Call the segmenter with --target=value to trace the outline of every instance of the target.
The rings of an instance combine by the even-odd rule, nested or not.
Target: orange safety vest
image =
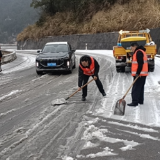
[[[94,75],[95,69],[95,63],[93,57],[89,57],[91,58],[91,64],[89,68],[85,68],[80,64],[81,69],[83,70],[83,74],[91,76],[92,75]]]
[[[132,65],[131,70],[132,76],[136,76],[136,74],[138,67],[137,56],[136,56],[138,51],[141,51],[143,54],[143,59],[144,63],[142,69],[141,73],[140,71],[140,76],[147,76],[148,74],[148,65],[146,52],[140,49],[139,49],[133,54]]]

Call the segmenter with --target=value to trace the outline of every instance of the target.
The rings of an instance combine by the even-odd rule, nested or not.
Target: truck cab
[[[129,72],[131,69],[132,57],[133,53],[131,50],[131,43],[135,42],[145,47],[146,48],[146,52],[148,59],[148,64],[149,72],[153,72],[154,70],[155,64],[154,60],[157,53],[157,47],[155,43],[153,42],[151,37],[149,33],[151,31],[148,29],[144,30],[134,31],[122,31],[124,30],[119,31],[119,35],[117,43],[117,46],[113,46],[113,55],[115,59],[116,68],[117,72]]]

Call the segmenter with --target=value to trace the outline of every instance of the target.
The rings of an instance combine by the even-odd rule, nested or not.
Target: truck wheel
[[[121,67],[121,72],[125,72],[125,67]]]
[[[154,68],[149,68],[149,72],[154,72]]]
[[[118,73],[121,71],[120,67],[116,67],[117,74]]]

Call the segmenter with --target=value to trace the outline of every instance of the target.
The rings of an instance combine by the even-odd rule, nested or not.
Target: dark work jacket
[[[136,59],[137,57],[138,67],[136,74],[138,74],[139,75],[142,69],[144,63],[143,58],[143,53],[140,51],[138,51],[137,54]],[[139,49],[144,50],[142,51],[146,51],[146,49],[142,46],[138,46],[140,47],[137,47],[134,53],[135,55],[135,52]]]
[[[82,86],[83,76],[84,76],[83,71],[79,65],[79,69],[78,82],[78,86],[81,87]],[[98,76],[98,74],[100,66],[99,65],[97,61],[93,58],[94,59],[95,67],[95,72],[93,76],[99,77]],[[85,55],[80,58],[85,57],[87,57],[88,63],[89,61],[89,66],[86,68],[89,68],[91,64],[91,60],[90,56],[86,55]],[[81,58],[80,61],[81,63]]]

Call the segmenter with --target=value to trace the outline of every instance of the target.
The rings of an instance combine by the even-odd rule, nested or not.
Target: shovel
[[[59,105],[67,103],[67,100],[77,93],[79,90],[78,88],[75,92],[65,99],[66,98],[57,99],[52,101],[52,105]],[[91,79],[91,80],[86,83],[86,84],[81,87],[81,90],[83,88],[94,80],[95,79]]]
[[[114,115],[124,115],[125,114],[125,110],[126,102],[124,99],[133,85],[139,77],[140,76],[136,77],[136,78],[131,85],[124,96],[123,95],[122,99],[119,99],[116,103],[114,111]]]

